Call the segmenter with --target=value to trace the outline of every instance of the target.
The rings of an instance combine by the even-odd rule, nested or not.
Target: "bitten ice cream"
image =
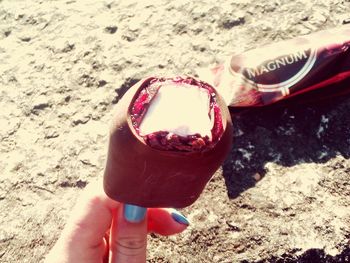
[[[151,77],[138,83],[129,90],[117,105],[110,136],[108,155],[104,178],[104,189],[108,196],[120,202],[146,207],[185,207],[192,204],[200,195],[208,181],[223,162],[231,147],[232,139],[232,125],[230,115],[226,105],[215,89],[208,84],[190,77],[162,78]]]

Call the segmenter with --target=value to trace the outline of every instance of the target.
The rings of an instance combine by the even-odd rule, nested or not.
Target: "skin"
[[[176,211],[167,209],[153,208],[148,209],[145,219],[139,223],[131,223],[125,220],[123,214],[123,205],[107,197],[102,188],[102,183],[98,182],[89,185],[80,197],[60,237],[46,258],[45,263],[114,263],[141,263],[146,261],[147,233],[152,232],[162,235],[171,235],[182,232],[186,229],[187,225],[177,223],[171,216],[171,212]]]

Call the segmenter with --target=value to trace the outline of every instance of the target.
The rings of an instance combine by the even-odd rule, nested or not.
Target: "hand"
[[[79,199],[59,239],[46,258],[45,263],[98,263],[105,262],[115,263],[134,262],[141,263],[146,262],[146,254],[147,232],[153,232],[162,235],[170,235],[182,232],[188,227],[188,220],[175,210],[155,208],[149,208],[144,218],[132,223],[126,220],[124,214],[126,212],[123,205],[107,197],[103,191],[101,183],[95,183],[88,186]]]

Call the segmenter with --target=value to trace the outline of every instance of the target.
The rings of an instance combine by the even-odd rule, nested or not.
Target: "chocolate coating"
[[[109,197],[120,202],[146,207],[173,207],[180,208],[188,206],[195,202],[212,176],[222,163],[231,149],[232,139],[232,124],[229,111],[220,95],[215,92],[217,103],[221,110],[224,132],[215,146],[201,151],[187,152],[159,150],[147,145],[144,140],[135,130],[131,123],[130,106],[139,92],[155,78],[149,78],[133,85],[116,106],[116,113],[112,124],[110,136],[107,162],[104,177],[104,190]],[[203,82],[192,79],[197,83]]]

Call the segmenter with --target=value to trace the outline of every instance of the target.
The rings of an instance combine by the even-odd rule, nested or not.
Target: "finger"
[[[146,209],[135,206],[125,205],[123,207],[119,207],[115,213],[113,220],[111,229],[110,252],[110,263],[142,263],[146,262],[147,231],[147,226]]]
[[[71,251],[74,251],[75,255],[82,253],[88,258],[90,251],[94,256],[103,255],[106,245],[104,237],[110,227],[112,220],[113,212],[119,205],[119,203],[112,200],[105,195],[101,182],[98,182],[89,184],[80,197],[72,211],[71,216],[63,232],[61,239]]]
[[[103,258],[102,262],[104,263],[108,263],[109,261],[109,242],[110,238],[109,231],[105,234],[104,241],[104,249]]]
[[[176,234],[184,231],[189,225],[189,220],[178,211],[174,209],[154,208],[147,209],[148,228],[148,232],[153,232],[162,235],[166,236]]]

